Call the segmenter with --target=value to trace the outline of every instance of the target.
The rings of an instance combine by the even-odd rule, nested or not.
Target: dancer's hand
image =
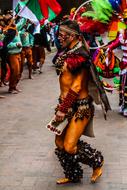
[[[55,120],[61,122],[63,121],[65,117],[65,113],[62,112],[58,110],[56,114]]]

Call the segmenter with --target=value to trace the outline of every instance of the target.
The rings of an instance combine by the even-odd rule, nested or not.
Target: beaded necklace
[[[74,54],[72,53],[77,54],[79,53],[77,52],[78,53],[74,52],[82,46],[82,43],[80,42],[78,42],[72,49],[68,51],[67,47],[60,56],[59,54],[55,62],[56,71],[57,75],[60,75],[62,73],[64,64],[65,62],[65,60],[68,56]]]

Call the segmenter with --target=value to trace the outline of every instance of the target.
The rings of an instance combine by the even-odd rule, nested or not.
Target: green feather
[[[83,16],[95,18],[96,14],[92,11],[88,11],[84,13],[81,15]]]
[[[109,0],[93,0],[91,3],[91,9],[92,7],[93,11],[88,11],[82,14],[82,16],[91,17],[95,20],[97,20],[103,23],[107,23],[109,22],[111,17],[112,17],[113,10],[112,7],[108,1]]]

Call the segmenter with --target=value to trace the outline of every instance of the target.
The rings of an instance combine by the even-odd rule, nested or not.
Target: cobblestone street
[[[22,91],[20,94],[12,95],[7,93],[8,87],[0,87],[0,95],[4,95],[6,97],[0,100],[0,190],[78,190],[127,190],[127,118],[125,118],[118,113],[118,92],[108,93],[108,96],[112,107],[112,111],[108,113],[108,118],[105,122],[100,106],[96,106],[96,109],[94,123],[95,138],[81,137],[103,153],[105,160],[103,170],[103,174],[96,184],[90,184],[90,177],[92,173],[92,169],[85,165],[83,165],[84,173],[82,183],[61,185],[61,186],[56,185],[56,179],[63,176],[63,171],[54,153],[55,144],[54,143],[54,135],[48,131],[45,127],[52,117],[54,109],[57,103],[57,98],[59,94],[58,79],[51,61],[54,54],[47,54],[47,57],[42,74],[34,74],[34,79],[32,80],[27,79],[28,72],[25,68],[22,81],[18,84]]]

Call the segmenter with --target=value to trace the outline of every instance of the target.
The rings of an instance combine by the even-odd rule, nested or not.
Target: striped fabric
[[[123,51],[123,56],[122,60],[123,62],[127,62],[127,39],[126,41],[123,37],[123,36],[122,32],[119,36],[119,39],[121,44],[121,48]]]

